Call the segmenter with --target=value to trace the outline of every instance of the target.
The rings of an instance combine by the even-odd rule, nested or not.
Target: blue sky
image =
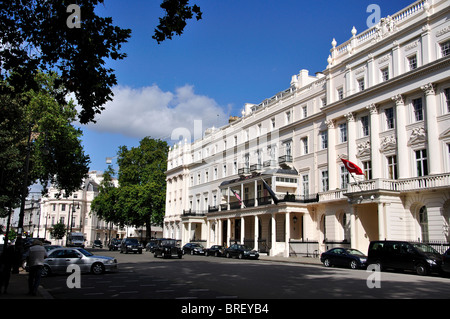
[[[106,167],[105,158],[115,156],[120,145],[137,146],[140,140],[146,136],[163,139],[172,145],[171,134],[177,128],[186,128],[192,132],[195,120],[202,120],[202,129],[226,124],[230,115],[240,115],[245,103],[259,103],[290,86],[291,76],[306,68],[311,75],[325,69],[333,38],[340,44],[350,39],[352,26],[356,28],[358,34],[367,29],[367,20],[373,12],[367,12],[368,5],[375,4],[379,6],[382,18],[395,13],[414,2],[410,0],[343,0],[339,1],[319,0],[312,1],[290,0],[191,0],[191,4],[199,5],[203,13],[203,20],[190,20],[182,36],[158,44],[152,39],[153,31],[163,13],[159,6],[161,0],[107,0],[97,9],[100,15],[112,17],[115,25],[133,30],[131,38],[122,48],[129,55],[125,60],[108,62],[108,66],[114,69],[118,79],[114,101],[107,104],[104,112],[96,118],[97,124],[82,125],[84,150],[91,158],[91,170],[103,171]]]

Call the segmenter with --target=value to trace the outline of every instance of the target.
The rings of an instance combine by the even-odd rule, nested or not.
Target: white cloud
[[[177,133],[188,130],[194,138],[194,121],[201,121],[203,131],[208,128],[213,126],[217,127],[223,125],[227,122],[227,115],[224,109],[213,99],[206,96],[195,94],[193,86],[188,85],[178,88],[173,92],[164,92],[156,85],[136,89],[125,86],[115,86],[113,100],[107,103],[103,112],[96,116],[97,123],[88,125],[90,129],[101,132],[116,133],[131,137],[141,138],[148,136],[165,140],[171,137],[173,133]]]

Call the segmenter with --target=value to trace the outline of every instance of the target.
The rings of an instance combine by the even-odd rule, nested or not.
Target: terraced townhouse
[[[360,33],[353,27],[350,40],[339,45],[333,40],[325,71],[312,75],[305,69],[293,76],[287,89],[257,104],[246,104],[241,116],[230,118],[228,126],[208,129],[199,140],[180,142],[171,149],[168,156],[166,209],[163,230],[164,236],[178,239],[185,243],[195,241],[209,247],[214,244],[229,245],[235,242],[243,243],[264,253],[287,256],[318,254],[334,246],[348,246],[366,252],[371,240],[388,239],[449,242],[450,191],[450,5],[446,0],[419,0],[395,14],[382,18],[378,24]],[[364,175],[351,175],[341,159],[348,160],[360,167]]]

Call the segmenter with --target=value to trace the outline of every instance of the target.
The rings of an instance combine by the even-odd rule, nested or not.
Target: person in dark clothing
[[[0,258],[0,293],[7,293],[7,291],[9,284],[12,268],[14,256],[14,246],[10,245],[7,246],[7,247],[1,255]]]

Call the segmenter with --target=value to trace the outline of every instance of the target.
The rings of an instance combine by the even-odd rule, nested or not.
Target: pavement
[[[37,300],[48,299],[53,299],[50,293],[45,290],[42,286],[39,286],[38,292],[36,296],[28,295],[28,273],[22,269],[18,274],[11,274],[11,276],[8,289],[6,294],[2,293],[0,295],[0,300],[5,299],[33,299]],[[260,260],[280,262],[293,263],[306,264],[317,265],[321,265],[320,259],[311,257],[290,257],[274,256],[260,255]]]

